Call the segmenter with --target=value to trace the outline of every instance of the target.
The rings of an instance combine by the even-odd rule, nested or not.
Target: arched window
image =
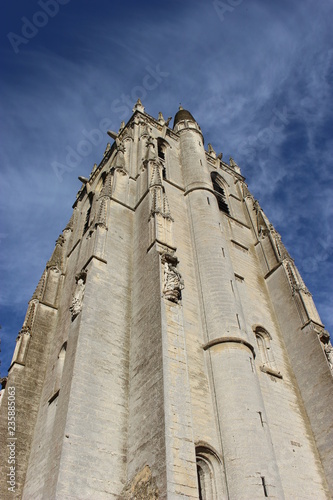
[[[212,182],[215,196],[217,200],[220,211],[221,211],[230,215],[229,207],[228,207],[222,181],[220,177],[217,173],[218,172],[212,172],[211,175]]]
[[[158,153],[158,157],[163,160],[165,160],[166,150],[166,148],[167,142],[161,138],[159,138],[157,139]]]
[[[196,451],[197,476],[198,480],[198,494],[199,500],[218,500],[225,497],[226,491],[226,487],[224,477],[224,472],[221,460],[216,452],[205,446],[197,446]]]
[[[271,336],[266,329],[260,326],[254,327],[254,331],[260,356],[261,366],[260,365],[261,370],[277,376],[281,378],[283,377],[280,374],[277,369],[274,357],[271,347]]]

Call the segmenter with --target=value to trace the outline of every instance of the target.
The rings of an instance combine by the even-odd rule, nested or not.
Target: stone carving
[[[119,130],[119,134],[121,134],[121,139],[122,141],[129,140],[133,140],[133,124],[130,124],[132,125],[125,127],[127,128],[121,129]]]
[[[282,260],[286,258],[290,258],[290,256],[282,242],[281,236],[274,228],[272,224],[269,224],[269,230],[277,253],[280,259]]]
[[[156,153],[154,141],[152,137],[150,136],[149,135],[147,142],[147,159],[148,161],[157,159],[156,158]]]
[[[173,219],[171,216],[170,209],[168,201],[166,194],[162,188],[154,187],[156,188],[151,189],[151,200],[152,198],[150,217],[149,219],[156,214],[161,214],[163,218],[173,221]]]
[[[324,345],[324,351],[331,371],[333,371],[333,349],[332,345],[330,341]]]
[[[152,173],[149,187],[151,195],[151,207],[150,218],[155,214],[161,214],[166,219],[173,220],[171,216],[170,209],[167,197],[162,184],[161,170],[161,166],[155,162],[152,169]]]
[[[45,269],[40,279],[32,297],[34,299],[41,300],[43,296],[44,288],[45,290],[46,278],[46,271]]]
[[[111,147],[110,143],[108,142],[106,146],[106,148],[104,152],[103,156],[106,156],[109,151],[110,151]],[[96,166],[97,168],[97,165]]]
[[[97,163],[94,163],[90,176],[91,177],[97,169]],[[107,151],[106,150],[103,156],[105,156],[106,153],[107,155]]]
[[[25,319],[21,330],[20,333],[31,332],[35,318],[36,308],[39,302],[40,301],[36,299],[32,299],[29,303],[29,304]]]
[[[333,374],[333,347],[330,340],[330,336],[328,332],[324,328],[317,325],[315,325],[315,330],[320,340],[323,345],[324,352],[326,356],[331,372],[332,370],[332,376]]]
[[[46,269],[54,268],[60,271],[62,270],[62,266],[63,248],[62,248],[65,241],[64,237],[65,236],[61,235],[57,239],[55,248],[51,258],[48,262],[46,266]]]
[[[68,231],[73,232],[73,229],[75,220],[76,208],[75,208],[69,221],[64,230],[64,231]]]
[[[73,296],[72,303],[70,307],[71,316],[73,321],[78,315],[81,312],[85,288],[86,281],[87,271],[84,270],[77,274],[75,278],[76,282],[76,288]]]
[[[141,121],[139,122],[140,128],[140,138],[146,137],[150,137],[152,129],[149,125],[149,124],[143,121]]]
[[[167,299],[173,302],[178,303],[181,298],[181,292],[184,288],[184,283],[182,279],[181,275],[177,269],[178,262],[177,258],[169,254],[164,254],[162,257],[162,262],[164,266],[164,273],[163,294]]]
[[[161,175],[160,166],[159,165],[155,163],[152,168],[151,178],[149,186],[150,188],[154,186],[162,186],[162,179]]]
[[[327,330],[326,330],[322,327],[318,325],[314,325],[314,331],[317,333],[320,340],[323,344],[330,342],[330,336]]]
[[[96,221],[95,226],[103,227],[107,230],[107,208],[108,200],[111,199],[112,191],[112,185],[113,175],[114,169],[111,169],[106,175],[103,182],[103,186],[101,190],[100,195],[98,199],[98,207]]]
[[[23,325],[17,337],[16,342],[16,346],[12,362],[17,362],[24,365],[28,348],[32,335],[31,333],[33,326],[36,313],[36,308],[39,302],[37,299],[32,299],[29,303],[28,309],[26,315]]]
[[[96,221],[95,226],[103,227],[103,228],[107,229],[106,218],[107,220],[107,197],[102,197],[99,201],[99,207]]]
[[[111,169],[106,175],[103,181],[103,185],[100,194],[99,199],[106,197],[110,199],[111,199],[112,193],[112,185],[114,169]]]
[[[163,125],[168,126],[169,126],[170,120],[171,122],[172,117],[168,117],[168,118],[166,121],[164,118],[162,112],[159,112],[158,117],[158,123],[159,121],[160,125],[165,126]]]
[[[125,170],[125,157],[124,155],[125,151],[125,147],[122,141],[117,137],[116,139],[116,143],[117,151],[114,164],[115,166],[124,170]]]
[[[29,344],[32,336],[30,331],[27,327],[23,327],[20,331],[16,340],[17,344],[16,357],[14,352],[14,356],[13,361],[23,364],[25,363],[26,356]]]
[[[89,181],[90,180],[86,177],[82,176],[78,176],[78,178],[83,184],[87,184]]]
[[[293,296],[296,292],[302,291],[308,295],[311,295],[300,275],[292,259],[291,259],[288,254],[284,259],[284,264],[288,277],[292,291]]]

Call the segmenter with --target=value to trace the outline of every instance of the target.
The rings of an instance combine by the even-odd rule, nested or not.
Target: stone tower
[[[329,499],[333,492],[333,417],[332,346],[306,286],[274,227],[250,192],[236,162],[225,163],[209,143],[206,151],[201,129],[189,111],[178,110],[172,130],[160,112],[157,120],[147,114],[139,100],[127,125],[122,124],[118,133],[108,132],[114,142],[107,147],[102,160],[82,182],[71,219],[56,242],[56,246],[33,295],[17,342],[1,404],[2,472],[0,498],[47,499],[199,499],[203,500],[302,499]],[[15,414],[15,424],[6,418]]]

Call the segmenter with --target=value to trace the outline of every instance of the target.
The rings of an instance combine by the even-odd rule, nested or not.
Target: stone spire
[[[48,262],[46,266],[46,269],[52,268],[56,268],[60,271],[62,271],[63,265],[63,250],[64,238],[61,234],[57,239],[55,248],[51,258]]]
[[[139,98],[134,106],[133,111],[133,112],[138,111],[142,112],[143,114],[145,110],[145,109],[140,99]]]

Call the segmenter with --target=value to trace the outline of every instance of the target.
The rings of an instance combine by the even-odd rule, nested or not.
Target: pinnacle
[[[134,112],[138,110],[139,111],[144,112],[145,109],[140,99],[138,99],[134,106],[133,111]]]

